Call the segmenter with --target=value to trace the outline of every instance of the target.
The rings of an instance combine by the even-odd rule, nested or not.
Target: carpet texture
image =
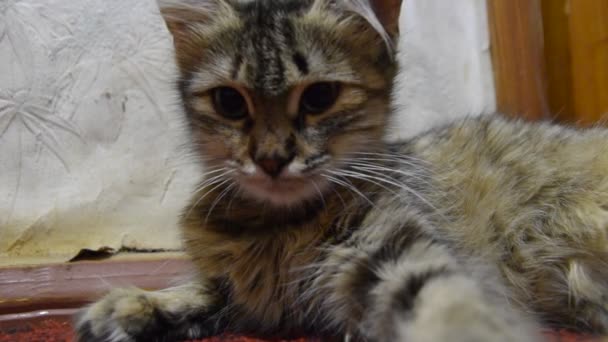
[[[43,320],[35,323],[26,323],[0,331],[0,342],[74,342],[71,324],[65,320]],[[549,333],[545,334],[547,338],[547,342],[608,342],[607,338],[598,338],[586,337],[563,331],[564,332]],[[251,338],[232,336],[225,336],[191,342],[266,342],[261,340]],[[289,342],[320,342],[318,341],[301,339]],[[278,342],[281,340],[276,340],[273,342]]]

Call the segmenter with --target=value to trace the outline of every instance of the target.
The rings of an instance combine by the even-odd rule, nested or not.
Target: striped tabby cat
[[[493,116],[464,120],[432,131],[408,141],[388,144],[382,139],[393,111],[389,103],[396,69],[393,46],[397,36],[398,0],[178,0],[161,2],[162,13],[173,36],[181,76],[178,83],[195,150],[206,166],[205,179],[184,211],[182,223],[185,246],[199,272],[190,284],[155,292],[119,288],[83,311],[77,319],[80,341],[167,341],[204,337],[228,332],[266,336],[303,335],[366,341],[536,341],[541,324],[597,333],[608,331],[608,270],[607,266],[608,185],[608,131],[600,129],[577,130],[546,124],[529,124]]]

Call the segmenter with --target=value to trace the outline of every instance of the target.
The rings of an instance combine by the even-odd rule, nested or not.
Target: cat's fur
[[[175,41],[177,61],[181,71],[179,86],[197,154],[201,155],[209,171],[182,218],[185,245],[199,272],[191,284],[156,292],[133,289],[116,290],[83,311],[77,320],[80,341],[151,341],[203,337],[225,332],[278,336],[285,335],[347,336],[370,341],[530,341],[538,339],[536,322],[598,333],[608,332],[608,282],[606,230],[608,222],[608,132],[602,129],[577,130],[546,124],[531,124],[493,116],[463,120],[404,142],[389,144],[382,141],[390,111],[389,100],[396,68],[393,56],[399,1],[336,0],[267,0],[232,2],[228,0],[176,0],[161,7]],[[299,115],[298,98],[308,84],[322,80],[342,83],[337,103],[322,115]],[[239,89],[247,99],[251,116],[242,120],[226,120],[215,112],[207,90],[228,85]],[[253,160],[261,155],[278,157],[293,154],[283,176],[273,179],[263,174]]]

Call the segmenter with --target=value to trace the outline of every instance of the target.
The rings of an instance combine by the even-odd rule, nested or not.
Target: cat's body
[[[565,327],[602,333],[608,331],[608,259],[606,238],[608,219],[608,131],[600,129],[582,131],[544,124],[530,124],[494,116],[460,121],[404,142],[390,144],[381,142],[393,74],[384,45],[386,37],[365,26],[391,28],[390,8],[375,8],[381,20],[366,17],[369,4],[343,12],[338,2],[312,1],[255,2],[237,10],[221,0],[203,0],[205,12],[171,6],[164,13],[174,34],[182,76],[181,89],[194,140],[211,166],[207,179],[183,213],[184,241],[199,273],[191,284],[159,292],[118,289],[82,313],[78,325],[82,341],[145,341],[209,336],[227,331],[267,335],[349,336],[369,341],[534,341],[535,320]],[[321,111],[301,117],[300,109],[319,109],[319,91],[310,100],[306,95],[315,78],[341,82],[338,95]],[[231,29],[247,29],[254,44],[231,48]],[[238,95],[219,88],[232,84],[241,95],[250,119],[236,106],[221,103],[224,96],[239,104]],[[370,49],[341,63],[344,53],[364,41]],[[224,52],[246,51],[225,64],[217,63]],[[206,39],[220,32],[226,41],[221,49]],[[213,80],[226,64],[231,81]],[[258,46],[266,50],[248,61],[247,54]],[[208,81],[204,88],[212,90],[210,102],[197,87]],[[257,21],[230,21],[231,16],[246,18],[253,13]],[[327,26],[336,39],[318,36]],[[208,11],[222,14],[221,20],[209,20]],[[323,84],[324,93],[337,92],[331,85]],[[333,66],[318,71],[314,63]],[[198,45],[214,53],[195,50]],[[261,64],[271,69],[260,72]]]

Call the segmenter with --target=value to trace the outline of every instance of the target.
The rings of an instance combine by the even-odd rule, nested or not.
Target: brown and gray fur
[[[608,223],[608,131],[599,128],[584,130],[509,120],[496,116],[466,119],[429,132],[411,140],[389,144],[382,140],[391,113],[390,96],[397,67],[393,55],[400,1],[334,0],[286,0],[235,2],[227,0],[161,0],[162,12],[175,40],[177,62],[181,72],[179,90],[192,135],[193,149],[206,166],[206,178],[194,195],[182,219],[185,246],[199,272],[189,284],[156,292],[133,289],[117,289],[82,312],[77,321],[80,341],[147,341],[176,340],[230,332],[269,336],[310,335],[372,341],[535,341],[540,324],[604,334],[608,329],[607,227]],[[322,80],[341,83],[337,101],[322,114],[304,115],[298,111],[299,96],[308,85]],[[216,113],[209,92],[220,86],[236,87],[247,100],[248,117],[231,121]],[[270,177],[259,170],[263,160],[286,161],[283,176]]]

